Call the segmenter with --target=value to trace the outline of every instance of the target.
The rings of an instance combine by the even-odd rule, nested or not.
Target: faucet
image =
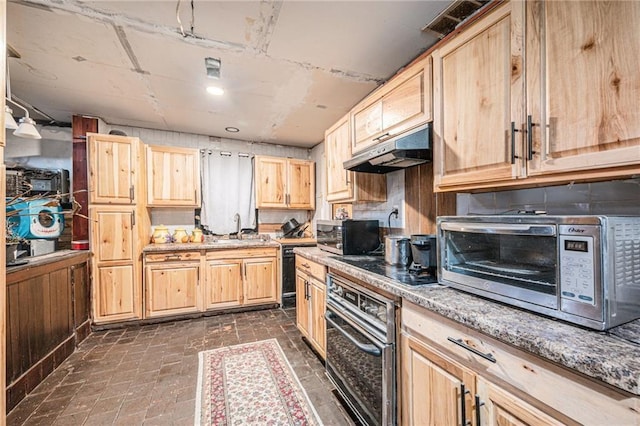
[[[238,222],[237,223],[237,229],[236,236],[237,234],[237,239],[240,240],[242,239],[241,234],[241,218],[238,212],[234,216],[234,221]]]

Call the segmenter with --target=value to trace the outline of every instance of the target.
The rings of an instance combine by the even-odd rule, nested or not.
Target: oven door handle
[[[441,223],[441,229],[449,231],[497,234],[526,235],[549,236],[556,236],[556,227],[552,225],[524,224],[492,224],[458,223]]]
[[[379,348],[372,344],[365,344],[360,342],[350,334],[348,333],[335,322],[332,319],[332,314],[329,312],[325,312],[325,318],[327,322],[337,330],[352,343],[362,351],[377,357],[381,356],[382,352]]]

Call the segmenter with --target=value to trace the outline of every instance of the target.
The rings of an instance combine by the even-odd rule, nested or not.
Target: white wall
[[[47,169],[65,169],[72,173],[72,128],[51,126],[36,126],[42,137],[40,140],[21,138],[12,135],[12,131],[6,131],[6,145],[4,158],[8,168],[18,166]]]

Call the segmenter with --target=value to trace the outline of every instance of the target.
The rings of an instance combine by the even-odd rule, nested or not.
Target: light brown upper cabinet
[[[277,157],[255,156],[256,208],[263,208],[296,209],[311,210],[315,209],[315,163],[311,161]]]
[[[200,170],[199,151],[196,149],[146,145],[147,179],[147,206],[169,206],[200,207]]]
[[[495,9],[434,53],[434,177],[436,188],[442,189],[452,186],[514,179],[522,176],[523,172],[515,157],[522,157],[522,146],[515,141],[522,139],[511,130],[511,123],[521,123],[523,117],[524,81],[521,32],[522,24],[511,11],[520,3],[510,2]]]
[[[640,16],[640,2],[574,2],[512,1],[494,9],[434,52],[434,182],[437,191],[473,190],[561,183],[577,180],[601,180],[628,176],[640,172],[640,110],[636,107],[640,94],[640,41],[636,29]]]
[[[400,134],[409,129],[424,123],[432,119],[431,72],[431,57],[426,57],[403,70],[378,89],[364,99],[352,109],[350,116],[352,127],[352,150],[354,154],[368,147]]]
[[[528,111],[533,125],[531,153],[525,153],[529,175],[582,171],[600,172],[614,177],[622,171],[610,169],[633,165],[637,173],[640,162],[640,35],[638,31],[640,20],[640,1],[603,2],[597,1],[563,2],[526,1],[527,28],[534,29],[527,34],[527,89]]]
[[[140,143],[139,138],[110,135],[96,134],[88,134],[89,172],[89,202],[96,204],[136,204],[140,191],[139,185],[136,184],[138,170]]]
[[[325,147],[327,182],[327,201],[332,203],[337,202],[386,201],[386,179],[385,175],[352,172],[344,169],[343,163],[351,158],[350,125],[349,115],[348,114],[325,132]]]

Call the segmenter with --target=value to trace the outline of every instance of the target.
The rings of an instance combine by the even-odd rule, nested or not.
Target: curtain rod
[[[234,154],[230,151],[220,151],[208,149],[200,149],[200,153],[203,154],[207,153],[210,155],[214,153],[214,152],[218,152],[220,154],[218,155],[229,157],[233,155]],[[248,153],[238,152],[237,155],[242,158],[248,158],[252,155]]]

